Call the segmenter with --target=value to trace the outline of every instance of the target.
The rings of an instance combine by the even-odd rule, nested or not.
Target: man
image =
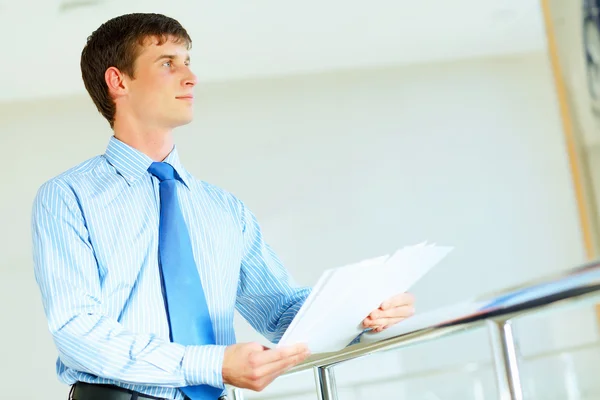
[[[61,381],[72,386],[71,397],[78,400],[155,399],[216,399],[222,395],[225,384],[260,391],[283,372],[306,359],[309,353],[305,345],[268,349],[256,343],[236,343],[232,319],[236,308],[256,330],[276,344],[310,292],[309,288],[298,287],[263,238],[257,219],[242,201],[224,190],[196,179],[184,169],[173,142],[173,130],[192,121],[193,93],[197,80],[190,67],[191,40],[183,27],[173,19],[158,14],[131,14],[109,20],[90,36],[80,58],[83,82],[100,113],[106,118],[114,132],[103,155],[91,159],[46,182],[38,191],[32,213],[34,268],[50,330],[58,350],[57,373]],[[413,298],[405,293],[388,300],[364,320],[364,326],[377,332],[413,314]]]

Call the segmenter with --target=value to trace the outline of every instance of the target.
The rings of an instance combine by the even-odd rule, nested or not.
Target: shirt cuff
[[[224,356],[225,350],[227,346],[221,345],[204,345],[202,346],[187,346],[185,352],[183,360],[183,371],[186,384],[189,386],[203,385],[204,384],[219,388],[225,388],[223,381],[222,372]]]

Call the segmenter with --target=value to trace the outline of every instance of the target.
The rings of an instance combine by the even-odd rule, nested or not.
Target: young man
[[[173,130],[192,121],[193,93],[197,80],[190,67],[189,49],[192,43],[185,29],[174,19],[155,14],[131,14],[109,20],[90,36],[80,58],[84,84],[100,113],[107,119],[114,133],[104,154],[88,160],[43,184],[34,201],[32,220],[35,272],[50,330],[58,350],[57,373],[61,381],[72,386],[71,397],[78,400],[155,399],[217,399],[223,394],[224,384],[260,391],[284,371],[306,359],[309,353],[304,345],[271,350],[256,343],[236,344],[232,319],[236,308],[256,330],[276,344],[310,292],[309,288],[297,287],[272,250],[264,241],[258,221],[244,203],[228,192],[193,177],[181,164],[173,139]],[[364,326],[379,331],[413,314],[413,298],[407,294],[401,294],[387,301],[364,320]]]

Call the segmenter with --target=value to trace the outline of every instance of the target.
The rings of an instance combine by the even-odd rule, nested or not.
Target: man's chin
[[[190,124],[193,120],[193,116],[188,116],[190,117],[183,118],[173,121],[173,128],[175,128],[186,125]]]

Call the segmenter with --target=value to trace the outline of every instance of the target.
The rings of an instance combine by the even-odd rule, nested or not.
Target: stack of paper
[[[451,251],[452,247],[442,247],[424,243],[418,245],[402,248],[390,256],[386,255],[342,267],[329,269],[324,272],[278,344],[278,347],[301,343],[306,343],[313,354],[342,350],[363,331],[361,323],[369,313],[379,307],[383,301],[397,294],[405,292]]]

